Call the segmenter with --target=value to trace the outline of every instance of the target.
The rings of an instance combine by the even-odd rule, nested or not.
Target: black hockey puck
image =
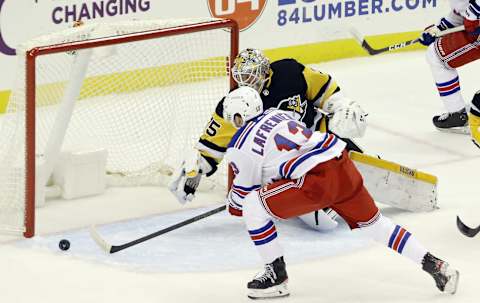
[[[62,239],[59,243],[59,248],[64,251],[68,250],[70,247],[70,242],[68,240],[64,239]]]

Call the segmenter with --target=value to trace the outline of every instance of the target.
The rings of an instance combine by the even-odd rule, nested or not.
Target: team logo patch
[[[239,25],[240,31],[247,29],[257,21],[261,15],[266,5],[267,0],[208,0],[208,4],[210,13],[213,17],[222,18],[227,18],[235,20]]]
[[[294,112],[301,121],[304,117],[306,112],[307,101],[302,99],[299,94],[285,99],[281,100],[278,105],[277,108],[286,110]]]

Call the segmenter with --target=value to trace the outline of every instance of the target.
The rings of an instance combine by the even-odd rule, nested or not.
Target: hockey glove
[[[441,31],[441,29],[437,26],[432,24],[426,28],[425,28],[420,37],[419,40],[420,43],[425,46],[428,46],[434,42],[435,42],[437,36]]]
[[[355,138],[362,137],[366,130],[367,125],[366,118],[367,114],[356,101],[351,100],[347,98],[343,98],[336,101],[334,108],[333,116],[330,118],[328,127],[332,132],[341,137],[346,138]]]
[[[181,168],[177,170],[173,177],[173,179],[169,186],[169,189],[175,196],[180,203],[184,205],[187,201],[191,201],[195,198],[195,193],[199,185],[202,174],[210,174],[214,169],[208,162],[196,149],[188,155],[183,163]]]
[[[227,196],[226,203],[228,211],[231,214],[229,215],[240,217],[243,215],[242,208],[242,206],[234,201],[232,197],[233,194],[231,189]]]

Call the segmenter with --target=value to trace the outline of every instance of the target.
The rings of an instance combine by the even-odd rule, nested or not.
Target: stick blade
[[[361,46],[362,44],[365,39],[363,35],[356,29],[352,27],[351,26],[348,30],[350,33]]]
[[[348,30],[354,38],[363,49],[368,52],[369,55],[376,55],[385,51],[385,49],[380,49],[382,50],[375,49],[370,46],[363,35],[356,29],[352,27],[351,26]]]
[[[106,242],[100,235],[96,229],[94,225],[91,225],[89,229],[90,235],[92,238],[100,248],[101,248],[107,253],[112,253],[112,245]]]
[[[457,215],[457,226],[460,232],[466,236],[469,237],[473,238],[475,236],[480,232],[480,226],[479,226],[476,228],[471,228],[465,225]]]

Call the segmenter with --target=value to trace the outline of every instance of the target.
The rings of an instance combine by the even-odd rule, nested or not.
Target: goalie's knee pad
[[[329,208],[324,210],[319,210],[299,216],[298,218],[310,227],[315,230],[322,231],[328,231],[333,229],[337,227],[338,223],[335,219],[338,215],[334,210]]]

